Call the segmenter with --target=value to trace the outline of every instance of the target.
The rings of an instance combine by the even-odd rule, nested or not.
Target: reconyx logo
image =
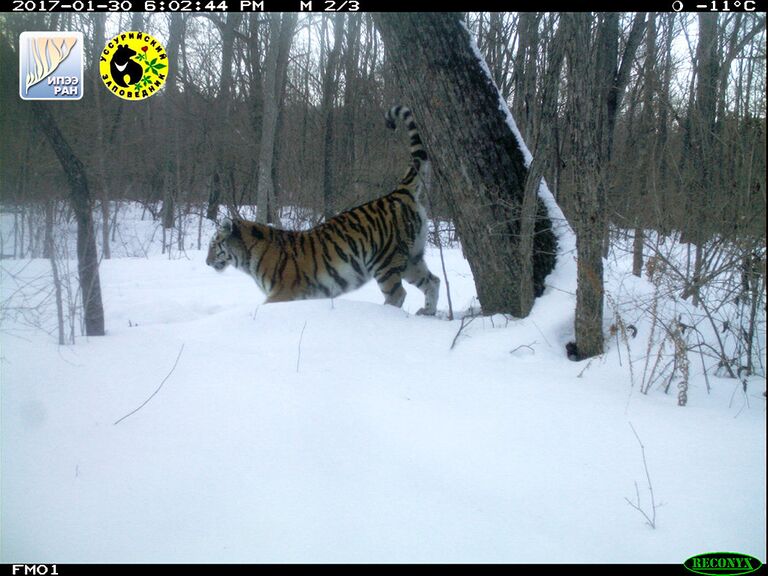
[[[153,37],[143,32],[130,31],[119,34],[109,41],[100,55],[99,65],[101,77],[106,87],[115,95],[126,100],[143,100],[156,93],[164,85],[168,72],[168,62],[164,47]]]
[[[19,83],[20,98],[27,100],[79,100],[82,96],[83,82],[83,37],[81,32],[42,32],[21,32],[19,39],[20,74]]]
[[[716,552],[697,555],[690,558],[684,562],[684,566],[689,570],[695,573],[708,576],[713,575],[739,575],[748,574],[759,569],[762,565],[760,561],[753,557],[745,554],[725,552]]]

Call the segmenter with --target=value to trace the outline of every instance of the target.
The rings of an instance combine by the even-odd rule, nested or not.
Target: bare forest
[[[136,204],[155,222],[168,255],[206,246],[201,223],[225,213],[249,216],[284,227],[307,228],[326,217],[387,193],[408,166],[407,147],[383,128],[383,113],[396,102],[412,107],[434,161],[435,179],[429,194],[433,242],[460,242],[472,267],[483,312],[525,316],[545,285],[556,247],[546,239],[548,214],[536,201],[536,190],[544,178],[576,235],[579,265],[573,356],[575,360],[603,353],[604,319],[603,261],[613,247],[626,246],[633,251],[633,274],[651,279],[661,293],[692,302],[716,335],[731,331],[734,344],[686,338],[686,345],[713,360],[730,376],[763,371],[755,345],[765,304],[766,154],[766,62],[765,14],[607,13],[528,13],[443,15],[353,14],[7,14],[0,15],[0,199],[3,211],[13,216],[13,241],[0,246],[3,259],[52,258],[54,223],[77,222],[79,264],[86,334],[103,333],[97,261],[110,258],[110,246],[119,241],[121,210]],[[88,54],[97,54],[112,35],[124,30],[143,30],[163,40],[172,66],[164,92],[139,103],[112,97],[102,85],[92,59],[86,58],[84,98],[75,106],[20,101],[16,39],[23,30],[82,30]],[[444,61],[449,72],[466,70],[450,34],[464,34],[479,47],[494,83],[485,85],[471,74],[455,80],[443,73],[437,83],[429,75]],[[501,112],[485,105],[498,88],[535,160],[529,166],[514,148],[507,155]],[[672,344],[690,327],[658,314],[658,328]],[[627,325],[616,317],[611,334],[626,337]],[[725,304],[737,302],[739,326]],[[654,303],[637,304],[655,315]],[[468,97],[485,89],[489,99]],[[683,245],[683,259],[671,254]],[[426,25],[432,36],[418,37]]]

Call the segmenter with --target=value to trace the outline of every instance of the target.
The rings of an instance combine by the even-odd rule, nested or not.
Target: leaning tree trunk
[[[510,313],[521,318],[530,312],[521,302],[520,285],[521,269],[518,253],[521,211],[527,172],[522,151],[500,105],[500,96],[468,32],[456,13],[383,13],[375,15],[376,22],[405,95],[404,103],[413,109],[431,157],[438,186],[434,190],[451,210],[451,216],[462,239],[465,252],[474,276],[479,299],[484,313]],[[534,255],[534,287],[537,294],[543,292],[543,281],[554,265],[554,238],[549,220],[545,217],[536,221],[536,243],[548,245],[549,250],[537,250]]]
[[[51,145],[65,172],[70,188],[70,202],[74,212],[77,225],[77,245],[78,269],[84,313],[86,336],[104,336],[104,315],[100,288],[99,269],[91,207],[91,198],[84,166],[62,135],[47,103],[34,101],[35,117],[42,131]]]

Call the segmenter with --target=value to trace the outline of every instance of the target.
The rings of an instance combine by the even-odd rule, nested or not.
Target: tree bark
[[[449,209],[463,243],[463,247],[473,273],[484,314],[509,313],[522,318],[528,312],[522,304],[519,287],[521,272],[518,249],[521,209],[527,172],[522,152],[501,108],[498,90],[488,75],[481,56],[473,48],[473,41],[457,14],[446,13],[381,13],[374,16],[406,98],[402,102],[412,108],[433,162],[433,171],[438,185],[433,190]],[[543,290],[543,280],[554,265],[554,255],[538,251],[533,257],[535,291]],[[546,237],[555,243],[549,219],[537,219],[537,237]]]
[[[589,86],[589,60],[581,50],[589,47],[590,24],[588,19],[579,14],[569,25],[569,41],[567,51],[569,62],[569,114],[571,118],[570,139],[572,159],[569,163],[572,202],[574,217],[572,221],[577,237],[577,295],[575,325],[575,336],[579,359],[603,353],[602,321],[603,317],[603,267],[601,247],[606,226],[605,203],[605,188],[598,162],[599,142],[594,126],[596,111],[592,108],[599,105],[599,98],[593,98]]]
[[[577,297],[575,323],[576,357],[580,359],[600,354],[603,350],[602,320],[603,316],[603,278],[602,243],[606,228],[605,198],[606,194],[604,179],[600,171],[600,152],[604,145],[601,129],[605,127],[607,99],[611,76],[606,69],[610,62],[607,54],[599,54],[596,59],[603,64],[602,70],[591,62],[590,51],[592,32],[590,14],[563,14],[560,26],[565,26],[568,69],[568,105],[571,160],[568,167],[571,203],[573,214],[572,222],[577,238]],[[611,39],[611,31],[603,30],[602,37],[598,35],[598,50],[606,48]]]

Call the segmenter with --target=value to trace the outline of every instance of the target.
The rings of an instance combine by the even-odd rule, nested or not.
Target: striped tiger
[[[394,191],[380,198],[348,210],[306,231],[284,230],[242,219],[224,218],[211,238],[206,264],[221,272],[230,264],[250,275],[267,296],[266,303],[315,298],[332,298],[360,287],[372,278],[376,280],[385,298],[385,304],[401,307],[407,293],[402,284],[403,279],[419,288],[425,294],[425,304],[417,314],[435,315],[441,281],[430,272],[424,260],[427,231],[426,211],[420,200],[421,183],[428,164],[428,159],[410,109],[397,105],[386,113],[386,125],[394,131],[397,119],[405,125],[410,139],[411,166]]]

